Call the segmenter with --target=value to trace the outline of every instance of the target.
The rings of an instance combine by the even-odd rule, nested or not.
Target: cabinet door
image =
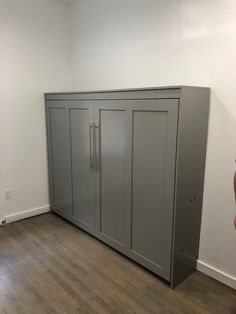
[[[93,110],[92,103],[88,101],[76,101],[70,105],[71,140],[72,170],[73,194],[73,220],[78,226],[91,233],[94,234],[95,228],[95,206],[93,186],[93,171],[94,167],[93,150],[93,132],[94,134],[93,125]]]
[[[131,182],[131,129],[131,112],[127,107],[125,101],[107,101],[95,102],[96,138],[97,152],[97,156],[96,160],[97,168],[96,174],[97,178],[97,191],[96,196],[97,202],[97,236],[105,242],[123,253],[127,253],[130,237],[130,198],[131,192],[130,188]]]
[[[173,213],[174,199],[175,164],[176,148],[177,127],[178,105],[178,100],[170,99],[154,100],[136,101],[133,110],[133,124],[132,167],[132,213],[131,236],[131,256],[135,260],[168,280],[170,279]]]
[[[70,143],[70,137],[69,114],[69,110],[66,108],[60,106],[56,107],[57,104],[54,102],[53,107],[49,107],[50,133],[50,141],[49,141],[51,148],[51,163],[52,183],[53,187],[51,196],[53,205],[53,209],[67,218],[70,218],[72,213],[72,197],[71,174],[71,166]]]

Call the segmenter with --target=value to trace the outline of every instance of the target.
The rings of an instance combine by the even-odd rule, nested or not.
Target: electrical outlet
[[[11,190],[9,189],[4,189],[3,192],[3,198],[6,199],[11,199],[12,195],[11,194]]]

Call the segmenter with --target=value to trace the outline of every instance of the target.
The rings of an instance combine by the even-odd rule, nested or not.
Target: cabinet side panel
[[[204,179],[207,137],[209,108],[209,98],[210,90],[197,88],[183,88],[181,92],[179,119],[177,166],[176,195],[175,206],[174,229],[172,261],[172,274],[171,283],[172,287],[176,286],[192,273],[196,268],[196,261],[198,256],[200,232]]]

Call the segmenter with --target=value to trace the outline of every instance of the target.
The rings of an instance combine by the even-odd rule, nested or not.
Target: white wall
[[[235,86],[236,78],[236,0],[179,0],[118,0],[81,0],[71,9],[72,19],[72,57],[75,70],[76,89],[83,90],[137,87],[180,84],[210,86],[212,90],[209,131],[202,224],[199,268],[224,281],[236,288],[236,233],[233,228],[233,217],[236,211],[232,186],[232,178],[235,167],[234,160],[236,156],[236,90]],[[225,273],[220,278],[220,271]]]
[[[12,189],[12,200],[3,200],[1,194],[0,213],[0,218],[11,214],[44,206],[48,204],[47,167],[44,103],[43,92],[71,89],[71,75],[68,50],[68,9],[63,5],[46,0],[0,0],[0,134],[0,192],[5,188]]]

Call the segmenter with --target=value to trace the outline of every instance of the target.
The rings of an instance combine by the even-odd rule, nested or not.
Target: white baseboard
[[[50,206],[48,205],[46,205],[42,207],[39,207],[23,211],[22,211],[5,216],[6,223],[10,223],[13,222],[27,218],[38,215],[49,212],[50,210]]]
[[[235,277],[220,270],[206,263],[199,260],[197,262],[197,270],[215,279],[232,288],[236,290],[236,277]]]

